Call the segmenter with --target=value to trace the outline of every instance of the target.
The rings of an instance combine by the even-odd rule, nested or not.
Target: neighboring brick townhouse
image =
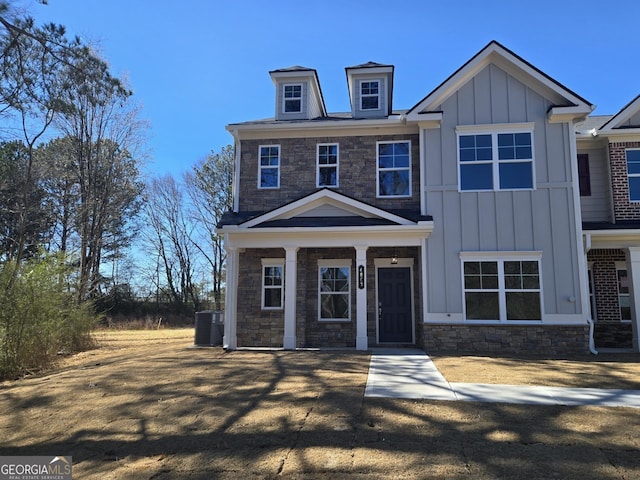
[[[227,251],[227,281],[224,347],[319,348],[354,348],[360,350],[382,346],[415,345],[430,351],[574,354],[605,347],[639,349],[635,305],[640,305],[640,101],[638,97],[613,117],[590,116],[594,106],[497,42],[490,43],[408,111],[393,109],[394,67],[371,62],[345,68],[351,111],[344,113],[328,113],[316,69],[294,66],[269,72],[275,87],[275,117],[227,125],[235,141],[234,207],[218,223]]]

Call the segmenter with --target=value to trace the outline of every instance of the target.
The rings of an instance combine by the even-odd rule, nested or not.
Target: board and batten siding
[[[582,220],[588,222],[607,222],[612,221],[612,207],[611,200],[612,196],[609,170],[608,157],[606,147],[596,148],[581,148],[578,145],[578,154],[588,154],[589,171],[590,175],[591,196],[580,196]]]
[[[580,314],[580,289],[570,149],[571,136],[568,123],[551,124],[547,123],[547,111],[553,103],[495,65],[489,65],[442,104],[443,119],[440,128],[423,130],[426,213],[433,216],[434,230],[427,242],[427,294],[428,316],[433,319],[441,314],[443,322],[450,316],[459,319],[463,311],[463,286],[460,252],[484,252],[542,251],[543,315]],[[533,122],[535,186],[533,190],[517,191],[459,192],[456,127],[462,125],[484,125]]]

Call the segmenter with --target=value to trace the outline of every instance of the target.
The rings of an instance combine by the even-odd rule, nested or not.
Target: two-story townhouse
[[[274,118],[228,125],[236,149],[234,209],[218,223],[228,252],[224,345],[230,349],[246,346],[279,347],[354,347],[360,350],[383,345],[417,345],[432,350],[570,353],[587,351],[590,338],[589,295],[581,220],[575,129],[593,109],[591,104],[495,41],[490,43],[410,110],[393,110],[394,66],[369,63],[346,68],[351,112],[327,114],[316,70],[298,66],[270,72],[276,91]]]
[[[588,266],[591,313],[595,323],[595,343],[597,348],[624,348],[638,350],[639,339],[638,316],[640,312],[640,95],[613,116],[592,116],[578,126],[577,146],[580,183],[580,197],[583,223],[584,245]]]

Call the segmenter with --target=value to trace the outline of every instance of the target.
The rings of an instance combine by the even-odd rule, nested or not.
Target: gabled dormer
[[[392,104],[394,65],[384,65],[373,62],[345,68],[346,72],[349,92],[352,116],[356,118],[380,118],[389,116],[392,112]]]
[[[326,109],[316,70],[299,66],[270,71],[270,75],[276,88],[276,101],[275,116],[276,120],[306,120],[326,116]]]

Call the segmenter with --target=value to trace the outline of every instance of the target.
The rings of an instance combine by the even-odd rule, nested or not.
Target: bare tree
[[[203,160],[197,163],[190,172],[185,173],[185,183],[192,207],[192,218],[198,226],[197,231],[198,235],[194,244],[200,251],[206,260],[212,272],[215,309],[222,310],[223,288],[225,280],[225,268],[226,256],[223,241],[223,237],[215,232],[215,227],[224,213],[233,208],[232,187],[235,152],[231,145],[227,145],[218,152],[213,152]]]
[[[160,284],[158,285],[177,307],[182,307],[191,304],[196,310],[200,308],[201,300],[195,279],[197,272],[197,251],[192,240],[193,226],[189,221],[186,211],[185,199],[181,188],[172,176],[168,175],[150,181],[147,186],[144,209],[144,217],[148,227],[145,237],[147,246],[146,250],[149,256],[158,257],[158,276],[162,271],[162,280],[158,279]]]

